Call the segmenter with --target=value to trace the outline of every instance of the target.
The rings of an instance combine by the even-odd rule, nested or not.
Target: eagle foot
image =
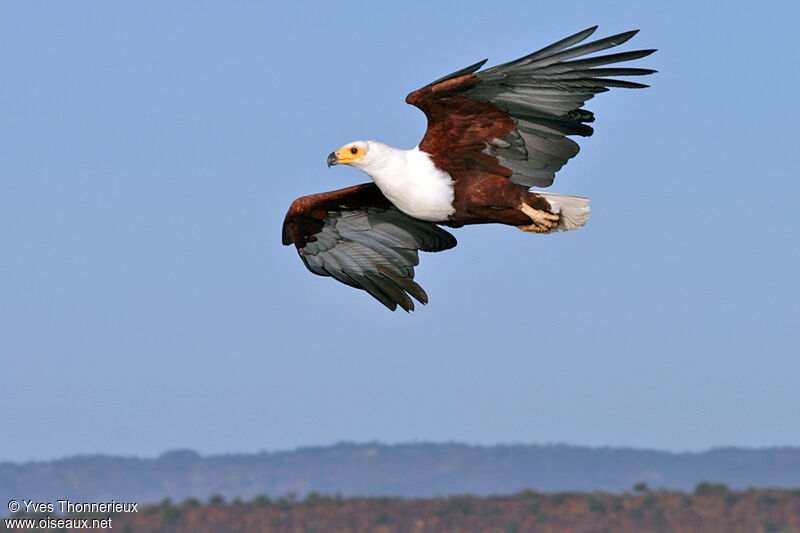
[[[524,203],[518,208],[527,216],[531,219],[533,224],[516,226],[522,231],[536,233],[546,233],[558,227],[560,219],[560,215],[547,212],[547,211],[535,209]]]

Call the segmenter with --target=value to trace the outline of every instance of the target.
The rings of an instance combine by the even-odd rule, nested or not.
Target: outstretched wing
[[[414,268],[418,263],[418,250],[436,252],[454,247],[457,243],[455,237],[435,224],[413,218],[401,212],[387,200],[373,182],[340,190],[303,197],[295,200],[284,219],[282,240],[284,245],[295,244],[299,254],[308,269],[315,274],[332,277],[343,283],[366,291],[391,310],[395,310],[398,305],[406,311],[414,310],[414,304],[409,295],[424,304],[429,300],[423,289],[414,280]]]
[[[420,108],[428,117],[428,129],[418,148],[431,154],[437,166],[455,176],[460,172],[483,171],[506,176],[519,185],[545,187],[551,185],[556,172],[579,151],[579,147],[568,135],[590,136],[594,130],[585,123],[594,121],[594,115],[581,107],[587,100],[611,87],[642,88],[647,86],[639,83],[607,78],[607,76],[633,76],[651,74],[654,70],[638,68],[595,68],[644,57],[656,50],[646,50],[618,53],[577,60],[572,59],[623,44],[639,31],[635,30],[577,46],[596,30],[595,26],[514,61],[479,71],[485,60],[440,79],[408,95],[405,101]]]

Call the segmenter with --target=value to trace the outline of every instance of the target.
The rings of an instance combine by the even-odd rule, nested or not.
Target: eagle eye
[[[354,155],[358,153],[358,148],[354,147],[352,148],[351,148],[350,152]]]

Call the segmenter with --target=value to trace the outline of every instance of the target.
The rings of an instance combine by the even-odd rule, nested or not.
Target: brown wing
[[[624,43],[639,31],[634,30],[575,47],[595,31],[595,26],[512,62],[479,71],[485,60],[440,79],[408,95],[405,101],[420,108],[428,117],[428,128],[419,148],[432,154],[437,167],[456,175],[460,172],[475,170],[506,176],[519,185],[545,187],[551,185],[556,172],[580,149],[567,135],[590,136],[594,130],[585,123],[594,121],[594,115],[581,107],[587,100],[611,87],[644,88],[643,84],[606,78],[606,76],[630,76],[652,74],[653,70],[637,68],[594,68],[601,66],[641,58],[656,50],[645,50],[606,55],[577,60],[570,60]]]
[[[373,182],[340,190],[303,197],[296,200],[289,209],[284,222],[282,239],[284,245],[295,244],[301,258],[308,269],[315,274],[332,277],[343,283],[366,291],[390,309],[395,310],[398,305],[406,311],[414,310],[414,304],[409,295],[424,304],[428,301],[426,293],[414,280],[414,268],[418,263],[418,250],[434,252],[448,249],[456,246],[456,238],[435,224],[410,217],[397,209],[383,195]]]

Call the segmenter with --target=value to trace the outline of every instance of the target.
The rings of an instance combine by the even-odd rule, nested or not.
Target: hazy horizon
[[[699,455],[726,450],[755,451],[786,450],[800,450],[800,445],[768,445],[752,447],[723,445],[700,449],[675,450],[651,447],[639,447],[620,445],[586,445],[563,442],[519,442],[473,443],[458,441],[438,441],[420,440],[389,442],[375,440],[369,441],[342,441],[320,444],[300,445],[288,448],[263,448],[259,449],[204,452],[190,447],[182,447],[167,449],[158,453],[147,455],[134,453],[80,452],[69,455],[16,461],[10,460],[0,460],[0,464],[46,463],[84,457],[108,457],[124,459],[132,459],[153,460],[176,453],[191,453],[203,458],[234,456],[245,456],[265,454],[286,454],[311,450],[321,450],[339,447],[362,447],[377,446],[390,447],[423,446],[462,446],[472,448],[511,448],[516,447],[561,448],[665,453],[673,455]]]

